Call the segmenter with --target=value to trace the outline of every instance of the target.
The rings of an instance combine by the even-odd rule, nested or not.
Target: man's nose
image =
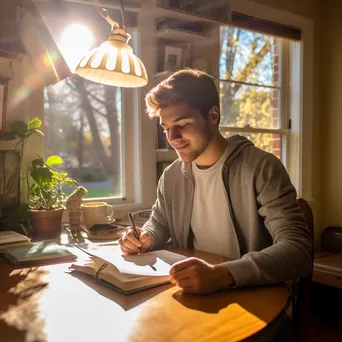
[[[170,142],[173,141],[179,140],[181,137],[181,135],[180,130],[176,127],[172,127],[174,128],[170,128],[168,134],[168,138]]]

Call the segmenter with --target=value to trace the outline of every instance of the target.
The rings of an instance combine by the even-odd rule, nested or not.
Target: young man
[[[273,155],[257,148],[247,139],[238,135],[225,139],[219,131],[220,111],[219,96],[213,80],[208,74],[196,70],[186,69],[177,72],[151,90],[146,97],[147,111],[151,117],[158,116],[170,144],[177,152],[179,159],[165,170],[159,182],[156,202],[153,208],[151,218],[142,228],[137,228],[140,236],[139,240],[135,238],[131,228],[127,229],[120,240],[121,248],[124,254],[139,254],[139,246],[144,251],[161,248],[170,238],[173,247],[191,248],[225,256],[231,261],[217,265],[212,265],[196,258],[190,258],[173,265],[170,272],[171,281],[179,285],[187,293],[205,293],[232,286],[256,285],[273,283],[291,280],[307,275],[311,269],[311,239],[305,220],[296,201],[296,192],[281,161]]]

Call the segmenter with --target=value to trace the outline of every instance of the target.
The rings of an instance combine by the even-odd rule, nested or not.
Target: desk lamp
[[[76,68],[76,73],[84,78],[98,83],[120,87],[139,87],[147,85],[148,79],[145,67],[141,60],[133,54],[133,50],[131,46],[127,44],[131,37],[129,33],[127,33],[124,18],[124,9],[123,0],[120,0],[122,21],[121,25],[117,22],[111,19],[107,10],[99,7],[99,0],[95,0],[97,9],[99,13],[111,26],[111,31],[108,40],[104,42],[98,47],[88,52],[81,60]]]

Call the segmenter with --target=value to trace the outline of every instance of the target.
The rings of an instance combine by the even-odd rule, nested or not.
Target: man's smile
[[[181,151],[185,149],[189,144],[190,143],[186,143],[186,144],[178,146],[174,146],[173,144],[173,146],[177,151]]]

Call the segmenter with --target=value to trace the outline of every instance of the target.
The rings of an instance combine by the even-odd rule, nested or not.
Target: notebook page
[[[127,255],[129,256],[122,255],[120,248],[108,248],[105,247],[94,250],[86,250],[86,252],[102,259],[114,265],[121,273],[125,274],[147,276],[168,276],[171,265],[178,261],[186,259],[187,257],[169,251],[163,250],[156,251],[145,253],[141,255]]]

